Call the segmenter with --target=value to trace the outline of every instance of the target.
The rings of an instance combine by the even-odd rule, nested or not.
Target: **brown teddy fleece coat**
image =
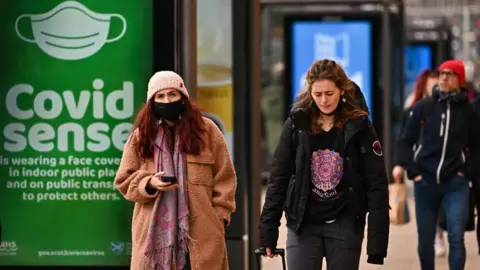
[[[225,239],[224,222],[230,224],[230,217],[235,208],[236,176],[223,135],[216,125],[209,118],[204,118],[206,132],[201,136],[206,145],[199,155],[186,154],[187,172],[187,190],[189,211],[190,215],[189,220],[190,235],[192,239],[188,244],[192,270],[228,270],[228,263]],[[146,189],[147,185],[152,176],[157,172],[153,160],[141,161],[137,145],[138,136],[135,131],[125,145],[121,162],[115,180],[116,187],[124,196],[127,200],[135,202],[132,224],[132,247],[131,270],[152,270],[151,264],[144,254],[146,244],[147,232],[155,200],[160,191],[153,195],[147,194]]]

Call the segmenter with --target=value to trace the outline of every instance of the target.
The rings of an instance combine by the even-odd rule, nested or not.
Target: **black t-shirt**
[[[342,135],[338,128],[332,128],[331,130],[317,134],[311,134],[311,149],[312,153],[311,166],[311,191],[306,209],[305,221],[312,223],[330,221],[335,219],[347,209],[347,199],[344,193],[348,189],[343,178],[344,160],[342,154],[344,148]]]

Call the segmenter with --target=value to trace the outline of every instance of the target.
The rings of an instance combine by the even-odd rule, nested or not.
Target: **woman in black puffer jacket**
[[[288,229],[287,242],[287,259],[289,269],[306,270],[322,269],[322,257],[326,257],[329,264],[328,268],[334,270],[358,270],[367,212],[368,224],[367,262],[374,264],[382,264],[387,253],[389,230],[388,184],[383,157],[383,150],[366,111],[360,107],[364,100],[359,101],[356,87],[338,64],[330,60],[322,60],[314,63],[307,74],[308,90],[299,97],[293,106],[292,111],[284,126],[274,157],[265,201],[260,220],[261,245],[271,257],[278,241],[278,229],[283,210],[286,216]]]

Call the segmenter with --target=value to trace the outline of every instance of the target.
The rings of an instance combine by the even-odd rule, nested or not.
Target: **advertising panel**
[[[404,98],[406,98],[413,92],[416,82],[417,78],[423,70],[432,68],[432,52],[431,48],[427,45],[410,45],[406,46],[404,50],[405,68]]]
[[[113,184],[124,146],[132,127],[132,120],[146,96],[146,85],[152,73],[152,1],[92,1],[63,1],[59,0],[43,1],[18,0],[0,2],[0,26],[3,34],[0,67],[1,74],[0,87],[0,148],[0,219],[3,225],[3,237],[0,247],[0,266],[31,265],[43,266],[66,265],[129,265],[131,250],[131,215],[132,203],[124,200]]]
[[[227,142],[231,157],[233,158],[233,96],[232,73],[232,27],[232,0],[199,0],[197,5],[198,49],[197,81],[198,85],[197,92],[197,98],[200,106],[205,115],[214,121],[223,133]]]
[[[291,72],[292,102],[306,84],[306,74],[313,61],[323,59],[330,59],[335,61],[342,65],[350,79],[359,85],[365,97],[368,107],[372,112],[372,47],[371,40],[372,30],[371,23],[367,21],[293,21],[291,27]]]

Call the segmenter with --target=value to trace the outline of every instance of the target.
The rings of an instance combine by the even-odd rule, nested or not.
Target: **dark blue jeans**
[[[418,237],[418,253],[422,270],[435,270],[434,241],[437,225],[439,211],[442,200],[443,200],[446,213],[449,247],[449,256],[448,258],[450,270],[463,270],[465,266],[466,256],[464,237],[465,228],[468,220],[469,206],[469,181],[465,178],[461,176],[457,176],[438,185],[434,179],[423,179],[415,183],[414,195],[415,199],[416,217]]]

